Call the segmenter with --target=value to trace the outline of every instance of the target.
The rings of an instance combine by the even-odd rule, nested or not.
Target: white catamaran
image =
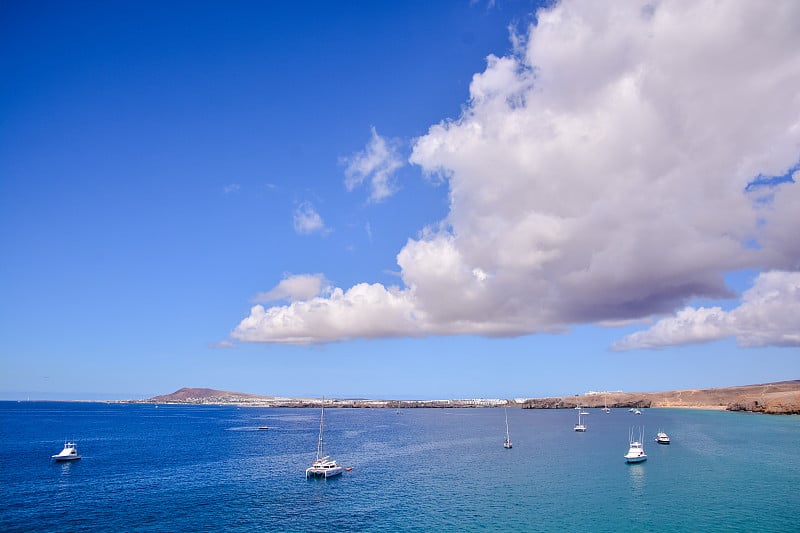
[[[306,478],[313,477],[321,477],[326,478],[342,474],[343,470],[342,466],[328,456],[324,456],[323,434],[324,436],[324,399],[321,411],[320,426],[316,458],[310,467],[306,469]]]

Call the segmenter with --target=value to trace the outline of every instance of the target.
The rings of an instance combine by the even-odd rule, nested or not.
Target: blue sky
[[[0,200],[0,398],[143,398],[190,386],[287,396],[430,398],[548,396],[596,390],[661,390],[746,384],[800,378],[800,193],[795,182],[800,156],[799,37],[791,24],[800,14],[794,2],[726,5],[569,2],[494,1],[490,2],[58,2],[6,4],[0,26]]]

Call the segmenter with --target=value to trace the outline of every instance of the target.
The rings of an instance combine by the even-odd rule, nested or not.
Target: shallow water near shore
[[[504,409],[402,409],[326,409],[325,452],[353,470],[335,478],[305,480],[304,472],[316,453],[320,410],[85,403],[0,402],[0,433],[7,455],[0,465],[0,530],[5,531],[253,531],[655,531],[797,531],[800,475],[800,417],[676,409],[645,409],[640,417],[621,409],[606,414],[595,408],[585,418],[587,433],[575,433],[576,410],[507,410],[513,448],[504,450],[505,426]],[[644,426],[647,462],[634,465],[625,464],[629,428]],[[60,451],[65,439],[76,440],[81,461],[54,464],[49,457]],[[658,445],[653,440],[659,428],[671,435],[672,445]]]

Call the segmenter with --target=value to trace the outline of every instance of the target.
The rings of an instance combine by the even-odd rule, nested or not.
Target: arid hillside
[[[257,400],[270,400],[275,397],[269,396],[261,396],[252,394],[217,390],[205,388],[181,388],[176,392],[151,398],[148,402],[157,403],[228,403],[247,402]]]
[[[607,405],[611,408],[648,407],[670,407],[716,409],[758,412],[773,414],[800,414],[800,380],[723,388],[693,389],[658,392],[620,392],[598,393],[557,398],[532,399],[525,403],[524,408],[570,408],[578,405],[589,408]]]

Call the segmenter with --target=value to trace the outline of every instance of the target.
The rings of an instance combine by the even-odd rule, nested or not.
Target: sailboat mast
[[[320,459],[323,455],[324,450],[323,447],[323,436],[324,426],[323,422],[324,418],[324,398],[321,410],[320,427],[318,440],[317,459]]]

